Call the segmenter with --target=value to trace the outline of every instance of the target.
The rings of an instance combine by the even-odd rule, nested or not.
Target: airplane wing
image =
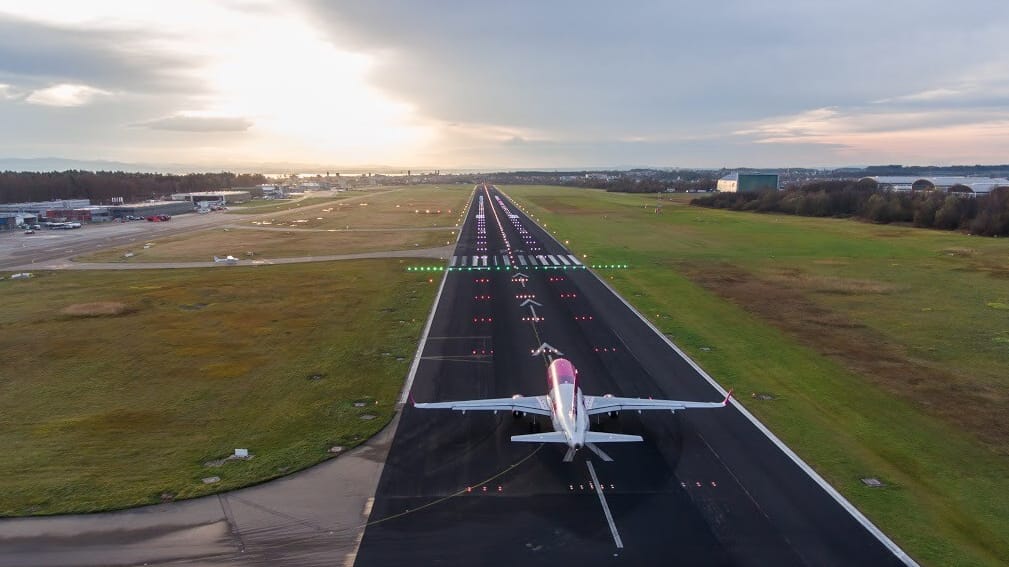
[[[641,436],[610,433],[593,431],[587,431],[585,439],[586,443],[602,443],[625,442],[640,442],[644,440]]]
[[[567,443],[568,441],[564,433],[555,431],[556,432],[550,432],[534,434],[514,435],[511,437],[511,441],[516,442],[549,443]]]
[[[626,410],[642,411],[647,410],[663,410],[674,411],[686,409],[717,408],[726,406],[732,394],[731,389],[722,402],[701,402],[614,397],[598,396],[584,396],[586,410],[589,415]]]
[[[414,403],[415,407],[423,409],[450,409],[463,412],[470,411],[517,411],[540,415],[551,415],[549,400],[547,396],[536,396],[534,397],[515,397],[491,399],[426,403]]]

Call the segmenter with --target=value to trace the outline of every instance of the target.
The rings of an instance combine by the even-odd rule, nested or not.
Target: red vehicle
[[[167,215],[153,215],[148,217],[147,215],[146,220],[150,222],[165,222],[170,221],[171,217]]]

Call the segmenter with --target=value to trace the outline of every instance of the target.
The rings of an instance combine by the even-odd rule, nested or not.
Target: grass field
[[[155,272],[37,272],[31,280],[0,281],[0,353],[5,365],[0,381],[0,516],[94,511],[192,497],[254,483],[295,471],[327,458],[330,446],[354,446],[388,423],[436,287],[427,277],[407,274],[399,260],[370,260],[215,270],[170,270]],[[255,458],[212,466],[236,448],[248,448]],[[219,475],[220,483],[205,485],[200,479]]]
[[[329,255],[394,250],[441,247],[454,240],[455,235],[451,230],[415,231],[318,231],[239,228],[219,228],[152,240],[148,249],[143,244],[106,249],[96,253],[74,257],[75,261],[88,262],[160,262],[211,261],[213,255],[224,256],[230,254],[241,259],[262,259]],[[127,258],[126,253],[134,254]]]
[[[456,226],[461,222],[460,215],[472,191],[470,186],[428,186],[422,185],[340,193],[331,198],[315,198],[251,208],[246,212],[277,213],[247,221],[238,220],[240,226],[195,232],[154,241],[152,246],[145,248],[143,244],[113,248],[74,258],[83,262],[162,262],[209,261],[212,256],[232,255],[243,259],[299,257],[438,247],[454,241]]]
[[[353,199],[332,202],[324,207],[315,206],[308,210],[294,210],[269,218],[258,219],[249,222],[258,226],[311,229],[400,228],[452,228],[461,222],[460,215],[473,190],[471,185],[419,185],[353,195]]]
[[[683,197],[663,202],[662,214],[655,214],[656,197],[548,187],[503,187],[571,248],[597,262],[629,263],[633,269],[602,273],[612,284],[722,384],[736,387],[743,403],[914,557],[928,565],[1003,565],[1009,563],[1009,417],[1005,410],[1009,387],[1009,244],[1004,240],[835,219],[816,219],[711,210],[688,206]],[[881,489],[865,488],[858,479],[876,475],[888,485]],[[748,393],[769,393],[777,399],[759,402]]]

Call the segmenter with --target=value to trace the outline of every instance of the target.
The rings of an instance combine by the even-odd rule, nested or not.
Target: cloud
[[[161,95],[200,91],[200,83],[193,74],[194,64],[183,55],[164,49],[163,40],[156,29],[110,29],[98,26],[91,28],[75,28],[7,17],[0,14],[0,82],[9,82],[31,90],[55,83],[86,84],[110,90],[129,92],[157,92]]]
[[[884,147],[871,141],[895,133],[912,146],[916,135],[940,136],[959,127],[957,154],[992,155],[984,146],[966,137],[967,125],[1000,124],[1009,105],[1009,65],[1002,55],[1009,8],[1005,0],[916,0],[823,2],[727,0],[699,3],[640,0],[632,10],[605,0],[513,0],[488,4],[462,0],[334,2],[323,0],[177,0],[64,2],[0,2],[0,83],[10,87],[0,90],[0,110],[0,152],[134,159],[204,159],[208,156],[258,155],[280,160],[468,166],[640,164],[693,166],[748,165],[830,165],[849,158],[847,148]],[[30,93],[37,101],[55,85],[77,85],[115,94],[116,105],[96,104],[71,116],[50,106],[22,103]],[[164,132],[222,132],[221,136],[203,135],[199,149]],[[893,30],[943,30],[923,42],[912,42]],[[87,91],[49,98],[67,103],[89,99]],[[89,93],[92,103],[107,95]],[[991,130],[975,130],[987,140]]]
[[[245,131],[252,127],[254,123],[250,119],[242,117],[208,115],[188,112],[182,112],[174,115],[136,124],[138,126],[159,130],[190,132],[236,132]]]
[[[615,149],[611,142],[652,142],[650,155],[661,156],[664,141],[668,162],[696,155],[684,152],[681,139],[720,137],[726,154],[745,159],[748,149],[737,145],[733,130],[771,117],[795,116],[813,109],[845,109],[904,96],[914,99],[891,103],[935,103],[952,94],[941,91],[943,85],[960,85],[963,68],[1001,59],[1004,25],[1009,19],[1009,3],[983,2],[952,5],[942,0],[893,1],[853,0],[843,3],[726,1],[707,4],[641,0],[632,11],[614,3],[595,0],[545,2],[518,0],[488,5],[456,0],[343,3],[303,0],[334,45],[371,54],[377,63],[370,80],[393,96],[411,102],[419,114],[439,123],[468,125],[495,124],[501,129],[536,130],[541,137],[588,158],[600,154],[589,147]],[[908,42],[892,31],[899,22],[900,29],[944,29],[927,43]],[[534,144],[526,144],[526,159],[540,159]],[[824,120],[828,117],[811,113],[803,121]],[[800,123],[780,126],[794,129],[808,126]],[[860,40],[850,40],[856,28]],[[582,159],[572,154],[569,163]]]
[[[10,100],[20,98],[22,95],[14,89],[14,87],[8,84],[0,83],[0,100]]]
[[[830,159],[825,163],[903,163],[926,164],[973,163],[1001,163],[1003,157],[1009,150],[1009,109],[981,109],[959,108],[916,110],[887,110],[872,106],[845,108],[821,108],[754,122],[734,131],[734,135],[757,145],[787,148],[799,146],[820,148]]]
[[[89,104],[99,97],[111,95],[108,91],[80,84],[60,84],[37,90],[27,96],[25,101],[31,104],[60,107],[75,107]]]
[[[965,90],[946,88],[934,88],[910,94],[880,99],[872,102],[875,104],[881,104],[899,102],[916,102],[939,101],[953,99],[964,94]]]

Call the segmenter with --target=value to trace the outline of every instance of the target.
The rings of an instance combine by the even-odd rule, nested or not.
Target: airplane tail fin
[[[214,254],[213,259],[215,262],[219,262],[220,260],[220,258],[215,255]]]
[[[563,433],[564,432],[553,432],[541,433],[535,434],[517,435],[511,436],[511,441],[516,442],[549,443],[567,443],[567,439]]]
[[[640,442],[644,440],[641,436],[590,431],[586,433],[585,443],[601,443],[624,442]]]

